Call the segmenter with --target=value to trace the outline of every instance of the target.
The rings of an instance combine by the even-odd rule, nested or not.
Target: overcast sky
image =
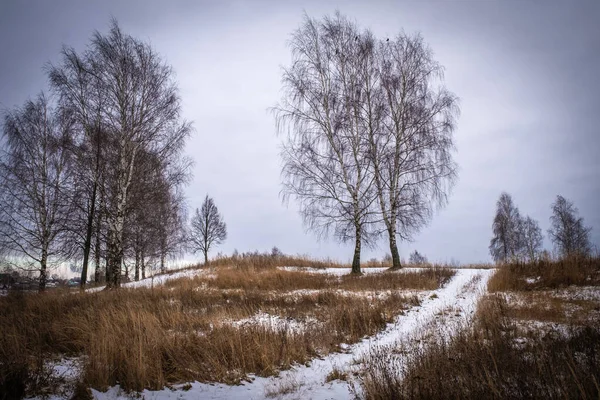
[[[318,242],[312,234],[305,232],[295,204],[283,205],[280,198],[280,162],[274,120],[266,110],[280,99],[281,66],[289,64],[291,56],[286,44],[291,32],[299,26],[304,11],[313,18],[340,11],[381,37],[393,36],[402,29],[409,33],[420,31],[444,67],[447,87],[460,97],[461,113],[456,134],[459,180],[445,209],[441,210],[413,242],[400,244],[401,255],[406,258],[416,248],[432,261],[490,262],[488,247],[496,201],[502,191],[509,192],[522,212],[538,220],[545,234],[549,226],[550,206],[558,193],[573,201],[592,230],[593,244],[600,243],[600,1],[441,1],[337,2],[163,1],[0,1],[0,108],[7,110],[48,88],[44,64],[58,61],[62,44],[84,49],[94,29],[105,33],[113,15],[126,33],[150,42],[177,74],[185,119],[192,121],[196,130],[186,150],[195,159],[194,178],[187,191],[190,208],[199,207],[207,192],[214,198],[228,225],[228,241],[216,251],[268,250],[275,245],[285,252],[351,261],[352,249],[332,241]],[[389,253],[384,237],[379,247],[363,252],[363,260]]]

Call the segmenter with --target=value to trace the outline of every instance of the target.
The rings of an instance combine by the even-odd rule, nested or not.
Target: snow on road
[[[245,400],[271,398],[292,399],[344,399],[352,397],[350,385],[344,381],[337,380],[326,383],[327,376],[335,369],[342,371],[357,367],[357,363],[375,349],[382,346],[388,346],[417,334],[446,310],[450,308],[461,314],[463,323],[470,321],[475,309],[478,298],[484,293],[488,279],[494,271],[490,269],[459,269],[454,277],[445,287],[431,292],[421,305],[413,308],[401,315],[383,331],[372,337],[346,347],[345,353],[333,353],[321,359],[313,360],[309,366],[301,365],[280,373],[278,377],[255,377],[253,381],[242,385],[235,386],[194,382],[184,390],[180,384],[176,390],[166,389],[156,391],[144,390],[140,397],[149,400],[218,399],[236,399]],[[106,392],[92,391],[95,398],[101,400],[128,399],[127,394],[121,392],[118,387],[113,387]]]

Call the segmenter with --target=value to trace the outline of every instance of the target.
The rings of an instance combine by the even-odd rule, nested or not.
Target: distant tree
[[[50,107],[48,99],[42,93],[35,100],[27,102],[24,107],[5,114],[3,130],[4,148],[0,156],[0,248],[19,257],[24,257],[32,262],[32,268],[39,272],[39,290],[43,291],[46,285],[48,264],[52,261],[56,261],[68,253],[62,241],[68,229],[69,217],[73,210],[73,198],[70,191],[73,186],[72,176],[69,174],[70,154],[66,149],[71,141],[71,131],[72,121],[69,114],[56,112]]]
[[[391,255],[392,254],[386,253],[382,259],[382,265],[389,267],[391,267],[393,264],[393,259]]]
[[[518,208],[514,204],[511,196],[507,193],[503,191],[497,203],[497,208],[492,227],[493,233],[493,238],[491,239],[489,248],[493,259],[497,262],[504,262],[517,259],[522,248],[522,231],[521,227],[522,221]]]
[[[271,251],[271,257],[276,258],[281,257],[284,255],[283,253],[278,247],[274,246]]]
[[[226,239],[227,235],[226,225],[215,204],[213,199],[207,195],[200,210],[196,209],[195,215],[192,217],[190,237],[190,242],[193,252],[201,251],[204,255],[205,264],[208,263],[208,253],[213,246],[220,244]]]
[[[539,259],[543,245],[543,236],[542,231],[537,221],[528,216],[522,220],[520,224],[522,243],[522,249],[526,258],[531,262]]]
[[[410,254],[409,259],[409,263],[415,265],[420,265],[427,264],[428,262],[427,258],[416,250],[414,252]]]
[[[578,216],[578,210],[573,203],[562,196],[558,195],[555,201],[552,205],[552,216],[550,217],[551,227],[548,231],[549,236],[561,256],[566,257],[570,257],[578,255],[588,255],[591,251],[591,244],[589,240],[589,235],[591,227],[585,227],[583,218]]]

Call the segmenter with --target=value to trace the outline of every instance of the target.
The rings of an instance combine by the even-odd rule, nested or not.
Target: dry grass
[[[362,378],[363,397],[367,399],[413,399],[548,398],[585,399],[600,398],[600,301],[597,297],[583,298],[578,295],[583,286],[598,285],[598,260],[586,259],[528,265],[509,265],[501,268],[489,282],[490,291],[510,290],[510,293],[497,293],[486,296],[479,302],[473,325],[463,329],[450,339],[422,332],[430,341],[425,345],[416,342],[406,343],[398,351],[376,352],[371,355],[369,367]],[[581,285],[560,290],[549,290],[569,285]]]
[[[600,302],[592,299],[583,299],[571,298],[563,296],[557,296],[555,291],[545,290],[541,291],[522,292],[511,295],[507,312],[508,316],[514,319],[525,321],[538,321],[542,322],[583,326],[588,324],[594,320],[600,320]]]
[[[352,343],[381,330],[405,309],[418,303],[417,296],[393,294],[377,297],[349,296],[339,291],[358,293],[364,290],[379,291],[390,289],[434,289],[451,277],[452,271],[429,270],[422,273],[391,273],[379,278],[371,276],[337,278],[321,275],[250,266],[232,268],[217,267],[214,277],[172,281],[163,287],[118,290],[93,293],[78,293],[55,291],[43,294],[9,295],[0,300],[0,393],[7,393],[3,398],[18,398],[25,394],[39,394],[50,384],[50,378],[42,379],[49,360],[65,356],[80,357],[84,365],[78,388],[92,387],[102,389],[118,383],[127,390],[158,389],[168,384],[195,380],[238,383],[250,373],[266,376],[337,349],[340,343]],[[254,323],[236,324],[239,320],[255,317],[258,313],[272,315],[284,323],[268,325]],[[319,289],[304,293],[298,289]]]
[[[540,261],[528,264],[516,263],[501,266],[488,283],[488,289],[493,292],[500,291],[520,291],[558,288],[571,285],[582,286],[600,286],[600,258],[580,258],[555,261]]]
[[[336,366],[334,366],[331,372],[327,375],[325,380],[326,382],[330,382],[336,380],[347,381],[348,379],[348,373],[345,371],[341,369]]]
[[[267,253],[252,252],[234,256],[222,256],[210,261],[209,265],[215,267],[223,266],[241,268],[272,268],[284,266],[309,267],[322,269],[327,268],[350,268],[350,264],[340,263],[336,261],[328,259],[315,259],[305,256],[301,256],[275,255]],[[367,263],[363,263],[362,267],[369,267]]]
[[[363,397],[368,399],[449,399],[512,398],[516,399],[535,398],[597,398],[600,394],[600,325],[596,324],[580,329],[573,329],[569,335],[560,337],[548,335],[523,340],[507,312],[507,306],[501,297],[491,296],[480,303],[475,325],[460,332],[449,340],[443,340],[439,337],[427,346],[408,345],[401,355],[390,353],[380,353],[372,357],[370,367],[363,378]]]
[[[380,274],[369,274],[360,276],[346,275],[338,276],[326,274],[317,274],[298,271],[290,271],[273,268],[242,267],[214,269],[214,276],[199,275],[191,279],[186,278],[168,281],[166,287],[201,287],[224,290],[257,290],[275,292],[298,290],[322,290],[326,289],[359,291],[363,290],[398,290],[402,289],[433,290],[445,284],[454,274],[453,270],[446,268],[432,268],[419,271],[399,272],[387,272]]]

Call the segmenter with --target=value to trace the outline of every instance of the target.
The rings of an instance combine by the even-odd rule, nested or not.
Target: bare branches
[[[446,204],[447,196],[457,176],[457,167],[453,159],[453,134],[459,109],[456,96],[443,87],[443,68],[433,58],[432,52],[420,35],[411,36],[401,33],[394,39],[378,42],[374,65],[376,73],[370,80],[378,83],[373,90],[369,105],[375,118],[367,130],[382,217],[389,235],[394,267],[401,267],[395,240],[396,235],[403,240],[408,240],[431,220],[433,210]]]
[[[536,261],[541,255],[543,244],[543,235],[538,222],[530,217],[528,216],[521,221],[521,227],[523,246],[523,252],[525,257],[531,262]]]
[[[497,203],[497,210],[492,227],[493,231],[493,236],[490,242],[490,253],[496,262],[501,262],[516,261],[526,259],[532,262],[539,258],[543,244],[543,237],[538,222],[529,216],[522,217],[518,208],[514,204],[511,196],[507,193],[503,191]]]
[[[208,263],[208,253],[213,246],[220,244],[227,238],[227,230],[226,225],[215,204],[213,199],[207,195],[200,210],[196,209],[195,215],[192,217],[191,226],[191,230],[189,240],[193,252],[201,251],[204,254],[205,264]]]
[[[4,119],[3,134],[6,144],[0,158],[0,248],[9,253],[20,257],[25,256],[37,263],[40,274],[39,287],[40,291],[44,291],[48,265],[59,260],[65,253],[65,248],[61,242],[68,229],[69,216],[73,209],[73,199],[69,191],[73,186],[72,176],[69,169],[71,161],[70,154],[64,149],[70,144],[72,121],[69,114],[57,112],[50,107],[48,99],[42,94],[34,101],[28,101],[23,108],[17,109],[7,114]]]
[[[367,141],[362,129],[360,104],[361,88],[359,61],[364,57],[365,45],[358,27],[339,14],[319,22],[306,16],[301,27],[292,34],[290,45],[293,57],[293,64],[283,72],[284,95],[280,104],[273,109],[279,133],[285,136],[282,152],[283,164],[283,199],[293,198],[300,203],[300,211],[306,227],[321,236],[332,235],[340,241],[355,240],[355,252],[352,272],[360,272],[360,249],[363,242],[370,243],[376,235],[371,224],[377,217],[374,211],[374,182],[367,151]]]
[[[490,242],[490,253],[495,261],[505,262],[511,259],[515,260],[518,256],[522,247],[521,232],[521,217],[518,209],[514,204],[511,196],[507,193],[503,192],[498,200],[496,214],[492,225],[493,237]]]
[[[379,41],[367,30],[362,30],[338,13],[319,21],[306,17],[301,27],[293,33],[290,43],[293,57],[293,64],[283,72],[284,95],[280,105],[274,108],[279,133],[285,135],[283,150],[284,197],[298,199],[306,227],[320,235],[331,233],[342,241],[354,239],[358,248],[361,241],[374,241],[382,230],[388,231],[395,267],[400,266],[395,236],[407,240],[429,221],[434,209],[446,203],[448,193],[456,177],[456,165],[452,158],[455,121],[458,111],[457,98],[442,85],[443,71],[420,36],[409,37],[403,33],[393,40]]]
[[[138,173],[152,173],[148,168],[170,173],[161,177],[173,183],[172,189],[185,181],[188,163],[182,163],[181,153],[186,140],[191,132],[191,124],[181,120],[179,95],[171,67],[164,63],[149,45],[122,32],[114,19],[107,35],[95,31],[87,51],[80,54],[69,48],[64,48],[62,65],[50,68],[49,75],[54,88],[58,94],[63,108],[73,111],[81,134],[76,152],[86,154],[86,149],[92,149],[93,159],[84,174],[89,180],[86,212],[87,222],[84,249],[84,272],[91,243],[92,223],[100,191],[105,200],[104,216],[108,225],[107,234],[107,256],[111,271],[106,274],[112,278],[108,283],[112,288],[120,285],[120,273],[124,250],[125,221],[130,208],[129,203],[136,195],[131,190]],[[143,157],[152,158],[157,162],[145,164],[146,171],[138,167]],[[174,192],[170,189],[163,192],[165,196],[173,198]],[[172,213],[164,211],[165,218]]]
[[[578,216],[578,210],[573,203],[562,196],[558,195],[555,202],[552,205],[551,228],[547,231],[556,248],[563,257],[570,257],[580,255],[588,255],[591,251],[591,245],[589,239],[589,234],[591,228],[584,225],[583,218]]]

